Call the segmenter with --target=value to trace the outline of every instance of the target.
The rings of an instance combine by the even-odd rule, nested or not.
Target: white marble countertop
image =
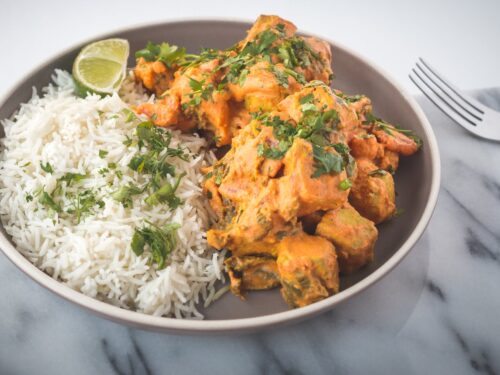
[[[407,258],[379,283],[330,312],[305,322],[267,332],[237,336],[176,336],[140,331],[106,321],[62,300],[36,284],[0,254],[0,374],[180,374],[409,374],[500,374],[499,284],[500,244],[500,144],[477,139],[451,122],[425,99],[419,98],[436,133],[442,158],[442,186],[437,208],[426,232]],[[489,50],[486,42],[475,45],[477,56],[469,58],[462,45],[490,32],[500,35],[500,23],[494,20],[500,11],[493,2],[481,2],[482,10],[473,13],[474,5],[443,2],[433,8],[447,18],[438,29],[436,15],[427,17],[425,10],[432,11],[431,2],[419,2],[415,9],[387,2],[356,5],[359,25],[346,32],[347,22],[341,19],[339,28],[320,24],[329,15],[297,2],[274,2],[259,9],[257,5],[229,3],[222,15],[251,18],[260,12],[281,14],[294,20],[301,28],[332,37],[352,46],[393,73],[398,80],[413,90],[405,76],[417,55],[425,55],[464,88],[500,86],[500,76],[497,72],[499,48]],[[0,45],[4,58],[0,75],[0,93],[16,81],[36,63],[25,61],[28,51],[37,59],[42,59],[75,42],[108,30],[149,19],[129,1],[98,3],[111,18],[109,27],[103,14],[86,24],[81,18],[91,12],[78,3],[72,8],[73,14],[80,14],[79,21],[65,19],[56,27],[54,23],[56,2],[44,7],[20,0],[1,6],[8,11],[0,13]],[[154,21],[179,17],[220,15],[221,3],[216,1],[213,9],[196,3],[184,9],[165,10],[169,17],[151,16]],[[479,99],[500,111],[500,88],[477,92]],[[369,18],[388,40],[381,43],[371,40]],[[388,56],[388,49],[408,48],[407,35],[413,46],[400,59]],[[408,23],[386,25],[388,11],[395,17],[407,17]],[[353,17],[352,9],[339,4],[326,9]],[[466,34],[454,23],[465,20],[470,17]],[[461,51],[441,48],[451,39]],[[22,15],[28,20],[20,26],[12,18]],[[5,59],[5,50],[11,51],[18,59]],[[429,28],[419,37],[419,27],[424,22]],[[27,47],[30,32],[36,45]],[[111,4],[122,4],[115,15]],[[462,40],[451,37],[455,30]],[[11,36],[19,33],[21,42]],[[426,38],[434,34],[438,40]],[[67,27],[72,31],[60,33]]]

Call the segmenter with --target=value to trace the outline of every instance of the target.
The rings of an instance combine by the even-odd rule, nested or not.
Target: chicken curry
[[[394,178],[400,156],[409,156],[419,150],[420,142],[411,132],[392,125],[374,116],[370,99],[362,95],[348,95],[331,87],[333,77],[330,44],[316,38],[299,36],[293,23],[275,16],[260,16],[248,32],[246,38],[225,50],[205,49],[198,55],[189,55],[182,49],[165,43],[160,46],[150,45],[136,54],[135,79],[156,96],[156,100],[137,106],[136,112],[148,116],[156,126],[212,134],[220,159],[205,170],[203,189],[217,219],[207,234],[208,244],[217,249],[228,249],[231,255],[225,261],[233,293],[243,298],[246,292],[280,287],[283,298],[292,307],[304,306],[339,292],[339,275],[352,274],[374,259],[374,246],[378,236],[377,225],[393,217],[396,212]]]

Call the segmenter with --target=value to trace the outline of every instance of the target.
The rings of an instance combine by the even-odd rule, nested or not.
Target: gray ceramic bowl
[[[386,74],[349,49],[331,41],[336,78],[333,86],[349,93],[364,93],[372,99],[376,113],[389,121],[413,130],[423,139],[424,147],[415,155],[403,160],[396,176],[396,188],[398,192],[398,206],[405,209],[405,215],[379,226],[380,234],[376,247],[375,261],[368,267],[350,277],[341,279],[341,293],[303,308],[292,310],[288,309],[277,290],[249,293],[247,302],[242,301],[228,293],[205,311],[206,320],[199,321],[154,317],[121,309],[93,299],[69,288],[36,268],[17,251],[3,229],[0,235],[0,246],[5,255],[20,269],[40,284],[64,298],[106,318],[122,323],[150,330],[174,332],[238,332],[260,329],[311,317],[330,309],[373,284],[394,268],[410,250],[421,235],[429,221],[436,203],[440,180],[440,161],[435,136],[426,118],[413,99],[408,95]],[[164,41],[186,47],[190,51],[196,52],[201,47],[225,48],[244,37],[251,23],[210,20],[167,23],[134,28],[120,31],[97,38],[121,37],[129,40],[132,51],[142,48],[149,41],[157,42]],[[72,63],[78,52],[87,42],[62,53],[36,69],[11,90],[0,103],[0,119],[10,117],[21,102],[29,101],[33,86],[40,88],[48,84],[55,68],[71,70]],[[129,65],[135,63],[131,55]]]

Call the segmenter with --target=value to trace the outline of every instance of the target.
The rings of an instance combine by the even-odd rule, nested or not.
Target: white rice
[[[186,162],[178,158],[169,159],[178,173],[187,172],[176,193],[185,203],[171,212],[165,205],[149,207],[143,202],[144,196],[135,197],[133,207],[128,209],[110,197],[111,193],[129,182],[140,183],[142,177],[127,167],[138,148],[124,146],[125,137],[133,134],[135,124],[126,122],[126,116],[122,111],[129,106],[149,99],[130,79],[123,84],[120,94],[101,98],[95,94],[84,99],[74,97],[71,77],[67,72],[57,71],[53,77],[55,84],[44,88],[42,97],[34,91],[32,99],[21,107],[19,111],[12,119],[3,121],[6,137],[0,141],[2,149],[0,156],[0,218],[6,230],[22,254],[40,269],[74,289],[87,295],[121,307],[159,316],[171,316],[179,318],[202,318],[199,307],[208,305],[222,294],[227,288],[216,289],[216,285],[225,281],[222,269],[224,254],[208,249],[204,233],[210,224],[210,212],[202,195],[200,184],[203,178],[199,168],[214,161],[203,138],[174,131],[171,146],[175,147],[180,144],[190,150],[192,157]],[[87,173],[90,177],[81,182],[84,188],[100,187],[98,195],[105,201],[105,207],[86,217],[78,224],[69,216],[52,214],[35,199],[27,202],[26,196],[43,186],[48,193],[55,189],[56,179],[67,172]],[[146,220],[158,225],[175,222],[182,225],[177,232],[177,246],[169,258],[167,267],[161,270],[151,265],[148,251],[137,257],[129,247],[135,227],[142,227]],[[121,179],[112,172],[102,177],[97,171],[108,166],[113,161],[124,174]],[[45,173],[40,166],[40,162],[52,164],[54,174]],[[110,151],[104,159],[98,156],[99,150]]]

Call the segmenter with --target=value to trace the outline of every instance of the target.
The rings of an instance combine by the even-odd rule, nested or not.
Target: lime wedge
[[[77,88],[77,92],[80,96],[84,96],[89,92],[96,93],[102,95],[112,94],[118,90],[126,74],[127,61],[129,53],[129,44],[127,40],[114,38],[95,42],[84,47],[80,52],[74,62],[73,67],[73,77],[76,83]]]

